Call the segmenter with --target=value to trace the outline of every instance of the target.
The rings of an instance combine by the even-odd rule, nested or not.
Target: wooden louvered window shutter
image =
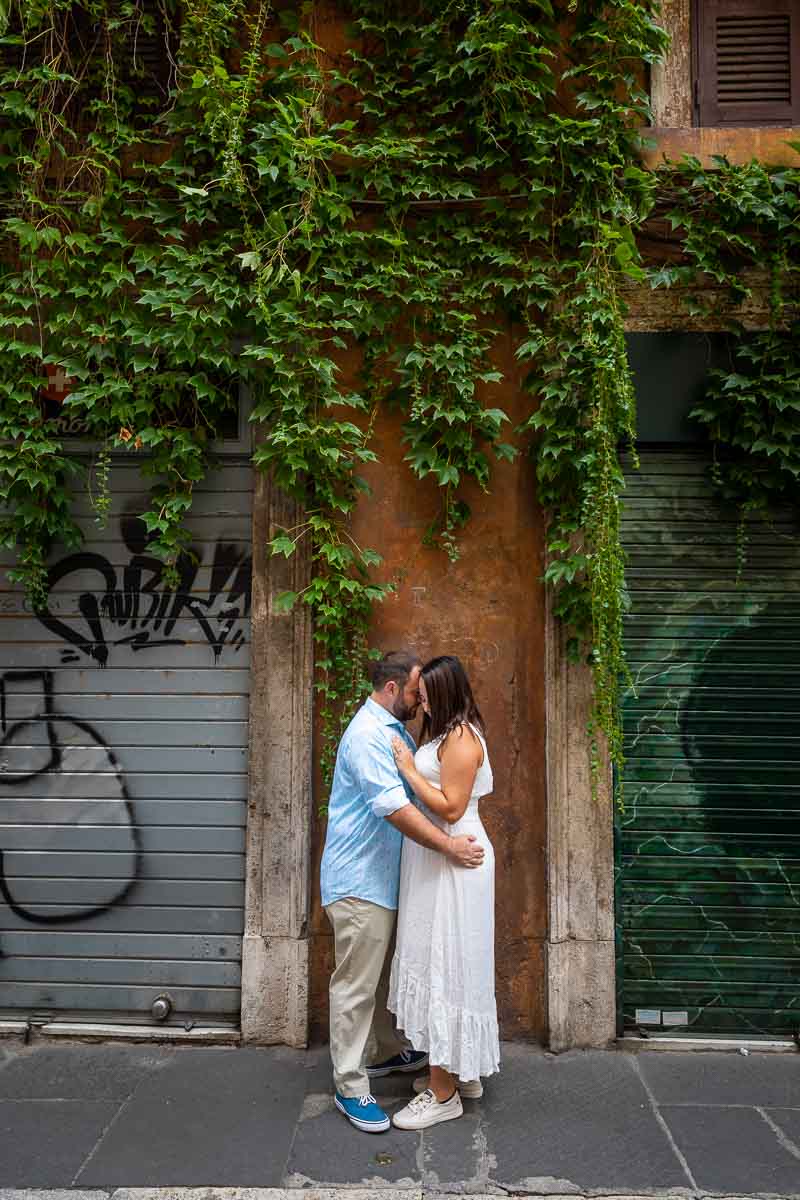
[[[695,123],[701,126],[788,126],[800,123],[800,0],[695,0],[694,29],[694,101]]]

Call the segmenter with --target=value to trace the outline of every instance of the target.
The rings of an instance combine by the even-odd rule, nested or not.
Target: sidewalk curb
[[[301,1196],[307,1200],[443,1200],[468,1194],[419,1187],[399,1188],[386,1187],[356,1188],[344,1186],[324,1188],[176,1187],[168,1188],[56,1189],[0,1189],[0,1200],[299,1200]],[[547,1190],[543,1179],[543,1190],[518,1191],[503,1188],[493,1193],[468,1193],[470,1200],[497,1200],[498,1194],[513,1197],[547,1196],[547,1200],[800,1200],[800,1193],[741,1193],[694,1191],[688,1188],[655,1189],[651,1191],[625,1192],[606,1190],[575,1191],[568,1194]]]

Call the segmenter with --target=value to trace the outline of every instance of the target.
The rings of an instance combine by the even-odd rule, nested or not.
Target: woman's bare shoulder
[[[441,762],[445,756],[454,763],[460,762],[467,763],[476,762],[479,766],[483,759],[483,749],[481,741],[473,727],[468,722],[462,722],[450,731],[439,747],[438,756]]]

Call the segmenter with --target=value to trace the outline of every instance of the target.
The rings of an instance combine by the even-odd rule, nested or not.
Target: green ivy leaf
[[[290,612],[294,606],[298,598],[298,593],[293,591],[284,591],[275,596],[272,602],[272,608],[275,613],[282,614]]]

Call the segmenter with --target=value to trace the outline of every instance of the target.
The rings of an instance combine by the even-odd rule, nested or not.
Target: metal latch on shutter
[[[154,1020],[162,1022],[168,1018],[174,1007],[174,1003],[171,997],[167,993],[162,993],[155,998],[151,1005],[151,1014]]]
[[[26,1027],[23,1039],[24,1044],[28,1044],[34,1029],[44,1027],[54,1020],[54,1013],[48,1012],[37,1011],[30,1014],[26,1020]]]

